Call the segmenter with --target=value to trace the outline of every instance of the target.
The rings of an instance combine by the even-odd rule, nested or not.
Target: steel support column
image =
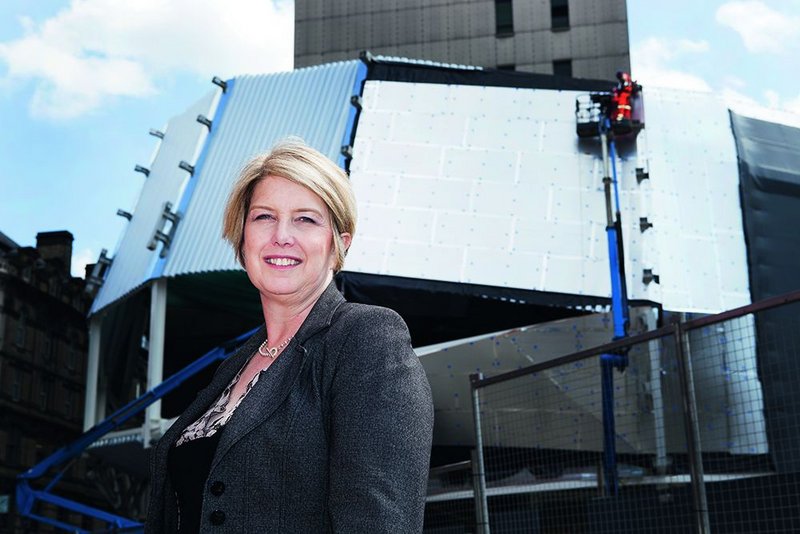
[[[690,470],[695,518],[695,525],[697,534],[707,534],[711,533],[703,467],[700,432],[698,420],[690,349],[689,345],[688,334],[681,323],[676,323],[674,336],[676,348],[676,354],[682,395],[685,433]]]
[[[102,319],[99,315],[95,315],[90,319],[89,328],[89,339],[88,356],[86,374],[86,387],[84,417],[83,428],[85,432],[99,421],[97,417],[99,379],[99,367],[102,324]]]
[[[476,532],[483,534],[490,534],[488,507],[486,492],[485,469],[484,463],[481,422],[479,391],[475,384],[483,378],[482,373],[473,373],[470,377],[472,396],[473,417],[475,429],[475,449],[473,465],[473,481],[474,495],[476,510]]]
[[[164,349],[167,293],[167,280],[163,278],[154,281],[151,287],[151,293],[150,316],[148,346],[147,390],[151,390],[163,382]],[[159,400],[147,407],[145,415],[145,442],[149,442],[150,431],[154,424],[160,424],[161,418],[161,401]]]

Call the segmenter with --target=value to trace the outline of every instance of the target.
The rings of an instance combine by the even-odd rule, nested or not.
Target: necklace
[[[291,336],[280,344],[272,348],[268,347],[268,338],[260,345],[258,349],[258,353],[262,356],[267,357],[274,359],[282,349],[286,347],[293,338],[295,336]]]

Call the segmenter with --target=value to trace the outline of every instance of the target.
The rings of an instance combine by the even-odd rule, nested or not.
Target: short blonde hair
[[[336,257],[334,274],[342,269],[347,250],[340,234],[344,233],[355,234],[356,216],[356,202],[349,179],[345,172],[327,157],[298,139],[288,139],[278,143],[268,152],[252,158],[243,168],[234,184],[226,204],[223,219],[223,236],[235,250],[238,261],[243,267],[244,224],[256,185],[267,176],[278,176],[305,187],[320,197],[328,209],[333,228],[333,244]]]

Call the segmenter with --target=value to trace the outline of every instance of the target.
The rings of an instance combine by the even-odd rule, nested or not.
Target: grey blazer
[[[340,533],[421,532],[433,426],[433,406],[428,380],[411,346],[407,327],[397,313],[385,308],[347,303],[331,282],[315,305],[293,340],[243,400],[223,430],[203,496],[201,532],[242,533]],[[209,386],[205,388],[151,450],[151,491],[145,533],[174,532],[177,522],[177,500],[167,473],[167,453],[184,428],[207,410],[266,336],[263,328],[220,365]]]

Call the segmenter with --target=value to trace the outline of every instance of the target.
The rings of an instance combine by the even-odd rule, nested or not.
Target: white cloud
[[[631,53],[632,75],[640,84],[661,87],[677,88],[688,90],[706,92],[711,91],[709,84],[701,77],[695,74],[677,69],[669,64],[682,56],[703,53],[709,51],[709,44],[705,41],[693,41],[685,39],[673,40],[651,37],[633,47]]]
[[[800,116],[800,93],[794,98],[786,101],[784,105],[785,109],[794,113]]]
[[[763,120],[787,125],[800,128],[800,95],[795,99],[783,102],[775,91],[765,91],[765,102],[761,102],[732,88],[728,87],[722,90],[722,95],[727,107],[739,114]]]
[[[723,78],[723,85],[728,86],[738,89],[744,88],[746,86],[746,82],[741,78],[736,76],[728,75]]]
[[[722,91],[722,97],[728,107],[736,111],[748,108],[761,108],[762,104],[753,98],[730,87],[725,87]]]
[[[93,263],[97,260],[98,254],[93,252],[91,249],[87,248],[73,253],[71,263],[71,272],[72,276],[83,278],[85,274],[85,269],[86,265]]]
[[[676,54],[689,53],[699,53],[708,52],[710,49],[709,43],[703,40],[699,41],[694,41],[687,39],[678,39],[674,45],[674,51]]]
[[[780,96],[776,91],[772,90],[765,90],[764,92],[765,102],[767,107],[773,108],[777,109],[777,108],[781,107],[781,100]]]
[[[734,1],[721,5],[716,12],[716,21],[721,25],[729,27],[738,33],[748,51],[755,53],[771,53],[780,54],[797,47],[800,42],[800,17],[787,15],[771,8],[762,1],[750,0],[746,1]]]
[[[209,78],[215,74],[221,77],[291,69],[293,60],[293,4],[285,0],[173,0],[166,2],[159,0],[72,0],[68,8],[38,25],[28,18],[19,20],[26,34],[17,40],[0,43],[0,60],[7,68],[6,81],[31,80],[35,86],[30,104],[33,115],[57,118],[71,118],[96,109],[115,97],[144,97],[156,93],[160,82],[170,75],[183,72]]]

